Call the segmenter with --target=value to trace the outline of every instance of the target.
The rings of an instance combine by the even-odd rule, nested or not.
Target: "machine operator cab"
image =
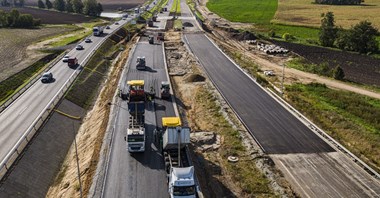
[[[145,101],[144,81],[145,80],[132,80],[127,82],[128,88],[128,95],[129,101]]]

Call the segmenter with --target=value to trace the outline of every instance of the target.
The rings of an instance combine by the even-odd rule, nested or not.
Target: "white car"
[[[62,60],[64,62],[68,62],[68,59],[71,57],[69,55],[65,55]]]

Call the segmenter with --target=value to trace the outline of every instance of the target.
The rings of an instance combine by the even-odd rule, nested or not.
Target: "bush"
[[[285,41],[291,41],[295,39],[295,37],[289,33],[284,33],[282,37]]]
[[[333,71],[333,78],[337,80],[343,80],[345,76],[343,69],[341,67],[337,66]]]

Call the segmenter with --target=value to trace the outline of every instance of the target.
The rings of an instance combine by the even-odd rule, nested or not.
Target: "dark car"
[[[83,50],[85,48],[81,45],[77,45],[76,48],[76,50]]]
[[[48,83],[53,81],[53,74],[51,72],[47,72],[43,74],[41,78],[41,82],[44,83]]]
[[[93,41],[89,38],[86,38],[85,41],[85,43],[91,43]]]
[[[110,26],[106,26],[106,29],[110,29]]]

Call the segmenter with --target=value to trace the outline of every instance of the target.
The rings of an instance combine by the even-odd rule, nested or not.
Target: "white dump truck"
[[[93,35],[96,36],[101,36],[102,35],[104,30],[104,26],[95,26],[97,27],[93,27]]]
[[[165,167],[168,175],[169,193],[171,198],[180,197],[193,198],[197,197],[197,187],[195,181],[194,168],[191,164],[187,146],[190,142],[190,128],[181,126],[181,121],[179,117],[162,117],[162,123],[164,130],[162,133],[162,149],[165,162]]]

